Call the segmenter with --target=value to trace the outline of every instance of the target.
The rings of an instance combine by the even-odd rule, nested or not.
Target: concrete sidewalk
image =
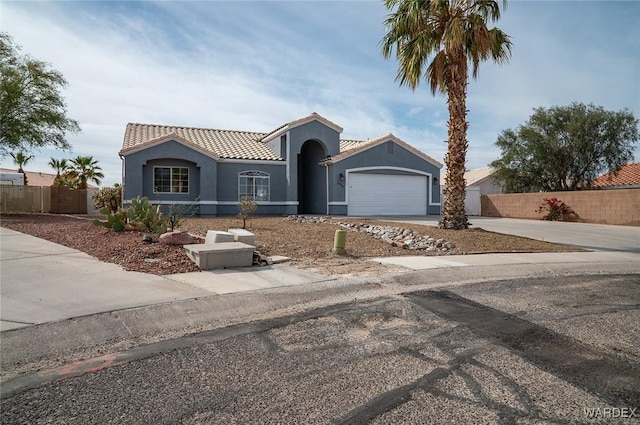
[[[491,254],[436,256],[408,256],[372,258],[371,261],[375,261],[380,263],[398,265],[413,270],[422,270],[442,268],[478,266],[497,266],[501,265],[508,266],[520,264],[541,264],[582,263],[588,264],[601,263],[635,263],[640,264],[640,254],[621,252],[551,252],[547,253],[515,253]]]
[[[0,330],[4,331],[32,325],[94,314],[214,295],[330,280],[329,277],[295,269],[286,265],[279,265],[243,269],[208,271],[162,276],[126,271],[118,265],[102,262],[80,251],[8,229],[0,227]]]

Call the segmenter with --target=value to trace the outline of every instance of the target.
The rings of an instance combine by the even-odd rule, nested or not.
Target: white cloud
[[[66,93],[70,116],[80,121],[84,132],[69,139],[75,149],[72,154],[47,149],[37,153],[31,169],[48,172],[48,158],[93,155],[104,168],[106,185],[120,181],[121,166],[118,154],[127,121],[265,131],[316,111],[345,128],[343,138],[367,139],[391,132],[442,162],[445,155],[448,113],[444,96],[432,96],[425,82],[415,92],[396,83],[396,60],[383,60],[378,43],[384,32],[382,24],[387,12],[381,2],[3,2],[2,26],[29,55],[49,62],[66,77],[70,85]],[[524,123],[536,107],[581,101],[595,103],[616,110],[626,107],[640,117],[640,86],[637,78],[640,68],[639,31],[636,26],[639,4],[591,2],[513,2],[497,25],[514,37],[513,59],[506,65],[481,64],[479,80],[469,84],[469,168],[482,167],[500,155],[493,144],[500,131]]]

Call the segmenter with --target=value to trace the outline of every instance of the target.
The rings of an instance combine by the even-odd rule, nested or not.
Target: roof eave
[[[220,157],[212,152],[207,150],[172,132],[130,147],[122,149],[118,152],[121,157],[131,154],[143,151],[150,148],[172,141],[174,141],[183,145],[217,161],[219,161]]]
[[[322,161],[328,164],[333,164],[341,161],[377,146],[383,143],[391,140],[392,141],[411,152],[422,159],[440,169],[443,167],[443,164],[430,157],[397,137],[391,133],[389,133],[365,144],[364,146],[351,149],[343,153],[346,155],[336,158],[342,154],[339,154],[324,161]]]

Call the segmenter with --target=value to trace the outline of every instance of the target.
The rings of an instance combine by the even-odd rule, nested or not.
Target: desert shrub
[[[96,208],[100,210],[104,208],[108,208],[110,212],[115,213],[121,208],[122,204],[122,188],[116,183],[113,187],[108,187],[102,188],[95,192],[92,197],[93,205]]]
[[[563,201],[556,198],[544,198],[542,203],[536,211],[538,214],[545,213],[542,218],[543,220],[556,221],[570,221],[576,218],[576,213],[565,203]]]
[[[184,222],[185,217],[195,216],[198,211],[198,205],[194,204],[190,205],[171,205],[167,213],[168,219],[168,224],[171,231],[174,231],[176,227],[179,229]],[[197,203],[200,199],[199,195],[195,200]]]
[[[247,228],[246,227],[246,221],[251,217],[252,213],[256,211],[258,207],[257,203],[252,199],[248,197],[244,196],[240,199],[239,206],[239,210],[238,217],[243,220],[243,229]]]

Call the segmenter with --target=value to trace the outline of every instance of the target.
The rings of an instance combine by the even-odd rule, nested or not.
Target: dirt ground
[[[334,235],[339,226],[325,223],[300,223],[281,217],[253,217],[247,223],[247,229],[256,235],[257,248],[264,256],[279,255],[290,257],[292,266],[338,277],[359,276],[369,276],[398,271],[403,269],[368,261],[367,258],[408,255],[443,255],[436,253],[399,248],[360,232],[351,231],[347,233],[346,253],[338,256],[332,252]],[[158,243],[147,244],[143,242],[143,234],[136,231],[117,232],[95,225],[86,217],[45,214],[4,214],[0,219],[0,225],[82,251],[100,260],[121,265],[124,269],[160,275],[197,271],[197,266],[189,259],[181,246],[171,246]],[[493,252],[534,252],[577,251],[575,248],[519,237],[488,232],[481,229],[454,231],[412,224],[406,227],[436,239],[444,239],[454,243],[456,247],[447,254],[473,254]],[[242,221],[234,217],[218,217],[214,218],[188,218],[181,223],[180,229],[196,235],[205,237],[207,230],[225,230],[242,227]],[[401,228],[400,223],[390,223],[368,220],[366,224],[384,224]],[[362,220],[345,220],[355,223],[362,223]]]

